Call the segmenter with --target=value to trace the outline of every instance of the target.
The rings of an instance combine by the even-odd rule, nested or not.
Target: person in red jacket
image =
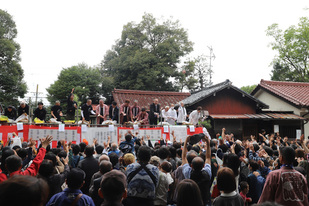
[[[9,177],[11,177],[15,175],[25,175],[36,176],[39,170],[39,168],[45,156],[46,151],[46,147],[49,145],[53,138],[54,137],[48,136],[44,139],[46,140],[42,140],[42,146],[39,150],[39,151],[37,155],[34,159],[32,163],[25,171],[21,171],[22,165],[22,160],[19,156],[15,155],[12,155],[8,157],[5,161],[6,167],[8,171],[9,175]],[[0,183],[1,182],[7,179],[7,176],[3,176],[3,174],[0,179]]]

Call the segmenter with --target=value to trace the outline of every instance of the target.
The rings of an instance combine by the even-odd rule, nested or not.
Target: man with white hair
[[[26,101],[21,101],[20,105],[18,109],[18,116],[22,116],[20,115],[25,114],[26,116],[29,115],[29,106],[24,102]]]
[[[178,108],[178,111],[177,124],[180,125],[185,121],[186,121],[187,114],[186,109],[183,102],[180,102],[180,104]]]
[[[132,117],[133,121],[136,121],[138,118],[141,112],[141,109],[138,105],[138,100],[134,100],[133,106],[131,108]]]
[[[163,120],[161,121],[168,122],[169,118],[170,118],[169,107],[170,106],[164,106],[166,107],[162,110],[161,114],[162,112],[162,116]]]
[[[96,112],[97,120],[97,124],[102,124],[103,121],[107,120],[107,116],[109,116],[109,109],[107,105],[105,104],[104,103],[104,99],[100,99],[99,104],[100,105],[97,105],[95,110]]]

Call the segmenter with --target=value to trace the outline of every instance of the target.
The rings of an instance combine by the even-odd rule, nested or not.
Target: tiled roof
[[[249,119],[274,120],[305,120],[305,118],[299,116],[294,114],[288,113],[262,113],[258,114],[250,114],[236,115],[226,114],[215,115],[217,114],[211,115],[212,118],[217,119]]]
[[[132,105],[134,100],[138,100],[138,104],[141,108],[144,107],[148,110],[150,105],[153,101],[156,97],[157,98],[162,109],[166,106],[170,106],[171,104],[175,104],[186,98],[191,95],[189,94],[191,93],[180,92],[158,91],[151,91],[133,90],[115,89],[112,92],[114,100],[115,101],[120,105],[127,99],[131,100],[130,104]]]
[[[257,92],[259,88],[263,88],[272,93],[296,105],[297,106],[309,106],[309,83],[294,82],[290,82],[272,81],[261,80],[260,84],[258,86],[251,94],[253,95]]]
[[[254,97],[238,88],[234,86],[233,86],[231,81],[227,79],[227,80],[221,83],[208,87],[206,87],[199,91],[195,93],[183,100],[183,101],[186,106],[190,106],[212,95],[217,92],[229,87],[237,91],[251,99],[256,102],[263,108],[267,108],[269,106],[264,103],[260,101]]]

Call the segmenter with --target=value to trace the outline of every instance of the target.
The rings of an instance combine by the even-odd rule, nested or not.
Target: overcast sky
[[[36,84],[39,84],[39,90],[45,96],[47,87],[54,82],[62,69],[83,62],[91,66],[99,64],[107,50],[111,47],[120,36],[123,26],[131,21],[140,22],[144,12],[151,13],[156,17],[160,17],[178,19],[183,27],[188,31],[189,39],[194,42],[194,51],[190,56],[195,57],[202,54],[210,55],[207,46],[212,46],[216,57],[213,63],[213,82],[217,83],[229,79],[238,87],[260,83],[260,79],[270,79],[271,68],[270,63],[276,54],[268,45],[272,39],[266,36],[266,30],[269,25],[277,22],[282,30],[298,23],[300,17],[308,16],[309,10],[304,9],[309,7],[309,2],[304,0],[291,1],[281,0],[262,0],[254,1],[244,0],[240,1],[226,0],[222,1],[216,0],[183,1],[159,0],[154,1],[144,0],[131,0],[115,1],[93,0],[88,1],[74,0],[55,0],[51,1],[33,0],[0,0],[0,9],[6,10],[12,15],[17,26],[18,36],[16,40],[21,46],[21,64],[25,74],[25,78],[30,92],[34,92]]]

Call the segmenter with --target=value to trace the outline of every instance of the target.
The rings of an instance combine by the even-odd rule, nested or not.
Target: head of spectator
[[[247,182],[246,181],[242,181],[241,183],[240,181],[240,192],[241,192],[246,195],[249,191],[249,186]]]
[[[66,182],[68,186],[68,188],[76,190],[81,188],[83,185],[85,181],[84,181],[86,176],[85,172],[82,169],[78,168],[73,168],[68,174],[66,180]]]
[[[235,177],[238,176],[239,172],[240,162],[239,158],[236,154],[230,153],[229,155],[228,153],[227,167],[231,168],[233,170]]]
[[[22,160],[26,159],[27,155],[28,157],[28,153],[27,149],[23,148],[21,148],[17,150],[17,155],[22,158]]]
[[[111,145],[111,149],[112,151],[116,151],[118,147],[118,146],[114,141]]]
[[[86,145],[85,152],[86,157],[92,157],[94,153],[94,147],[89,145],[87,147]]]
[[[196,152],[192,150],[188,152],[186,156],[187,160],[189,165],[191,165],[193,159],[198,156]]]
[[[58,154],[58,156],[60,159],[63,158],[65,159],[67,156],[67,152],[63,150],[61,150]]]
[[[284,165],[289,165],[293,164],[293,162],[295,158],[295,152],[293,148],[289,146],[285,147],[281,147],[279,150],[279,159],[281,164]]]
[[[165,173],[170,173],[172,169],[172,166],[170,162],[166,161],[162,162],[160,166],[160,170]]]
[[[157,153],[159,158],[162,160],[167,159],[170,155],[170,153],[167,147],[166,146],[162,146],[158,151]]]
[[[80,145],[73,145],[72,148],[73,155],[76,155],[74,156],[78,155],[81,150],[81,149]]]
[[[175,159],[176,157],[176,148],[174,146],[170,146],[168,147],[169,151],[169,154],[171,158]]]
[[[123,161],[126,166],[131,164],[134,163],[135,163],[135,157],[132,153],[128,153],[123,156]]]
[[[104,149],[105,148],[101,145],[99,145],[95,147],[96,154],[97,154],[101,155]]]
[[[201,171],[203,169],[204,165],[204,160],[200,157],[195,157],[192,161],[191,166],[194,171]]]
[[[116,164],[118,163],[119,159],[118,155],[115,153],[113,152],[108,155],[111,163],[112,163],[113,168],[115,168]]]
[[[137,154],[138,161],[141,163],[148,164],[149,161],[151,157],[151,149],[147,146],[144,145],[140,147]]]
[[[152,156],[149,162],[151,164],[157,167],[161,166],[160,165],[160,158],[157,156]]]
[[[259,169],[259,165],[258,162],[254,161],[255,160],[250,160],[249,163],[249,167],[250,171],[253,171],[251,172],[256,171]]]
[[[125,136],[125,140],[128,142],[130,142],[132,140],[132,136],[129,134],[128,134]]]
[[[104,199],[104,204],[109,205],[121,205],[122,199],[127,197],[126,196],[126,188],[127,186],[126,177],[122,172],[115,170],[111,170],[113,171],[108,172],[103,175],[100,187],[99,192],[100,197]]]
[[[104,174],[112,170],[113,168],[112,163],[109,161],[104,160],[100,162],[99,167],[101,174]]]
[[[198,155],[200,152],[200,147],[198,145],[194,145],[192,148],[192,150],[194,150]]]
[[[83,153],[84,153],[84,151],[86,147],[87,146],[85,142],[82,142],[79,144],[80,148],[80,152]]]
[[[203,204],[202,198],[201,197],[200,190],[198,186],[193,180],[189,179],[183,179],[179,184],[176,189],[177,198],[177,206],[193,206],[191,205],[198,206],[202,206]]]
[[[52,161],[54,167],[55,167],[57,162],[56,155],[50,152],[46,154],[44,158],[45,159]]]
[[[12,155],[15,155],[15,153],[12,149],[8,147],[4,147],[2,150],[1,163],[1,169],[4,173],[6,171],[5,162],[8,157]]]
[[[182,156],[182,150],[183,149],[179,148],[176,150],[176,157],[181,158]]]
[[[12,173],[21,169],[22,165],[22,160],[19,156],[15,155],[10,155],[12,156],[7,157],[5,161],[5,165],[8,172],[8,173]]]
[[[44,178],[48,178],[53,175],[54,168],[53,164],[50,160],[44,159],[41,165],[40,164],[39,172],[39,176]]]
[[[0,184],[0,195],[1,205],[7,205],[16,206],[23,205],[40,206],[45,205],[48,197],[49,192],[49,188],[46,182],[42,179],[30,176],[17,175],[12,177]]]
[[[236,183],[234,174],[233,170],[227,167],[222,167],[224,168],[219,169],[217,175],[217,184],[218,190],[222,191],[224,193],[230,193],[236,190]]]
[[[106,161],[110,161],[110,159],[108,155],[104,154],[102,154],[99,159],[99,162],[106,160]]]

